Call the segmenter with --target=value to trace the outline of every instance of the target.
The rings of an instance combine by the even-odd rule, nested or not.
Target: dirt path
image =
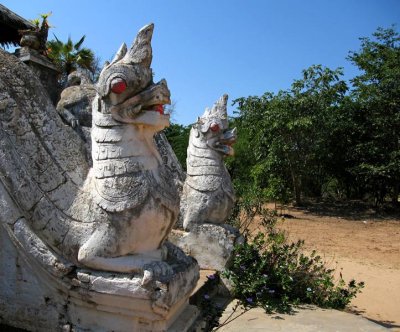
[[[299,239],[305,240],[305,249],[310,251],[314,249],[333,267],[342,272],[344,279],[348,281],[353,278],[359,281],[363,281],[367,284],[362,293],[352,302],[351,310],[394,331],[400,331],[400,218],[396,215],[378,215],[370,210],[336,206],[314,206],[304,209],[289,208],[282,211],[288,217],[278,223],[278,227],[287,231],[290,240],[295,241]]]

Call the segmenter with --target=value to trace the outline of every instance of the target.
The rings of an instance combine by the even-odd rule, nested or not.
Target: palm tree
[[[93,51],[89,48],[81,47],[85,39],[85,34],[77,43],[73,43],[70,36],[65,44],[54,35],[55,39],[47,42],[47,56],[53,61],[60,71],[61,73],[60,83],[64,85],[67,79],[67,76],[72,72],[80,68],[88,70],[93,74],[95,73],[98,68],[96,68],[96,59]]]

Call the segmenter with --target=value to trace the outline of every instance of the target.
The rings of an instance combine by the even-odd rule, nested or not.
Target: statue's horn
[[[206,107],[206,108],[202,116],[202,118],[206,118],[210,116],[211,112],[210,108]]]
[[[152,54],[151,41],[154,28],[154,24],[150,23],[152,24],[147,25],[140,30],[137,35],[131,47],[125,56],[123,60],[124,62],[133,63],[139,63],[145,66],[150,67],[152,59]]]
[[[226,111],[228,96],[229,95],[225,94],[224,95],[220,97],[220,98],[215,105],[218,108],[223,110],[224,108]]]
[[[217,116],[222,119],[226,119],[227,117],[227,104],[228,96],[229,95],[225,94],[223,96],[219,98],[219,99],[213,106],[211,112],[211,114],[215,114]]]

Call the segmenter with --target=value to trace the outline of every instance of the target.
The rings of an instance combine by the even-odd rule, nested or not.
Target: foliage
[[[373,201],[377,204],[383,204],[387,196],[392,196],[392,203],[398,203],[400,184],[400,62],[399,34],[392,28],[387,29],[379,28],[372,38],[361,38],[361,49],[357,52],[350,52],[348,59],[361,70],[361,74],[352,80],[350,90],[343,78],[342,68],[330,69],[316,64],[304,70],[301,77],[295,80],[288,90],[281,90],[276,93],[267,92],[260,96],[240,97],[233,102],[237,105],[237,117],[231,120],[232,124],[238,128],[238,141],[235,146],[236,158],[228,160],[227,164],[239,196],[256,191],[266,199],[284,202],[293,200],[300,205],[305,197],[339,199],[365,199]]]
[[[40,14],[40,19],[41,17],[42,21],[41,23],[39,18],[38,18],[30,20],[35,26],[35,30],[38,32],[41,30],[48,29],[50,26],[48,22],[48,17],[51,16],[52,13],[50,12],[45,14]]]
[[[82,47],[82,45],[85,39],[85,35],[77,42],[75,44],[69,36],[66,43],[62,42],[55,36],[55,40],[51,40],[47,42],[47,49],[48,57],[53,61],[60,71],[61,73],[60,84],[65,85],[68,75],[79,68],[82,69],[87,70],[93,74],[97,71],[99,71],[98,62],[92,50],[88,48]]]
[[[188,145],[191,126],[184,126],[177,124],[172,124],[164,130],[164,132],[180,163],[185,171],[186,169],[186,165],[187,149]]]
[[[351,120],[359,133],[358,139],[354,140],[351,152],[358,160],[350,170],[350,172],[364,182],[365,189],[372,193],[377,203],[382,203],[386,194],[391,193],[393,202],[397,202],[400,183],[400,51],[400,35],[392,28],[386,29],[380,28],[373,34],[373,38],[361,38],[361,49],[357,52],[351,52],[348,59],[363,72],[352,80],[354,88],[351,95],[352,99],[357,106],[357,111]]]
[[[210,331],[215,327],[219,326],[219,320],[222,315],[223,310],[221,306],[216,302],[210,294],[206,292],[201,292],[201,298],[198,304],[197,304],[200,310],[204,324],[203,330]],[[209,290],[213,293],[220,283],[220,277],[218,272],[207,276],[207,280],[203,286],[202,285],[202,290]]]
[[[244,208],[238,213],[241,217],[253,219],[255,215],[259,215],[265,229],[254,236],[248,235],[249,239],[243,244],[236,246],[232,265],[223,273],[233,284],[233,293],[245,307],[259,306],[269,313],[275,312],[288,313],[292,311],[292,305],[311,304],[326,308],[343,309],[360,291],[364,287],[364,283],[352,280],[346,285],[341,275],[339,281],[335,284],[334,270],[326,267],[320,256],[314,251],[309,255],[303,254],[302,249],[304,242],[288,243],[285,234],[275,227],[277,219],[274,214],[262,207],[260,201],[256,199],[254,204],[244,204]]]
[[[267,196],[272,196],[281,200],[288,196],[288,185],[290,185],[297,204],[300,204],[306,183],[312,183],[307,187],[319,192],[326,175],[324,171],[324,160],[326,156],[327,142],[326,135],[332,125],[331,117],[347,90],[345,82],[339,79],[342,74],[342,69],[333,70],[317,65],[304,70],[302,78],[294,81],[290,90],[286,91],[280,91],[276,94],[267,92],[261,97],[240,98],[234,101],[238,105],[241,129],[250,136],[255,164],[251,168],[250,173],[256,186],[262,189],[266,188]]]

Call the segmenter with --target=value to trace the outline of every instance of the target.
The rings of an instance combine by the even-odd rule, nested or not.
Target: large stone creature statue
[[[152,71],[150,67],[152,58],[151,41],[153,25],[141,29],[130,51],[123,44],[114,59],[101,73],[97,86],[98,96],[93,103],[92,152],[93,165],[78,201],[77,209],[72,204],[71,213],[82,219],[88,212],[82,208],[82,201],[88,201],[87,207],[91,206],[92,222],[98,224],[95,231],[88,236],[83,231],[77,258],[80,263],[93,268],[110,271],[127,272],[137,272],[143,270],[146,264],[156,261],[168,269],[168,264],[161,264],[164,257],[163,244],[177,218],[179,199],[176,187],[166,172],[153,139],[154,134],[169,125],[169,116],[163,114],[163,104],[170,103],[170,95],[165,79],[156,85],[152,81]]]
[[[165,241],[179,213],[179,199],[177,187],[164,164],[153,139],[154,134],[169,125],[169,116],[164,114],[162,105],[170,102],[170,94],[165,80],[153,84],[151,40],[154,25],[149,25],[140,30],[129,50],[124,43],[113,60],[101,71],[92,108],[92,169],[86,159],[83,142],[72,128],[63,123],[36,77],[21,62],[4,52],[0,53],[0,138],[0,235],[3,248],[0,255],[2,265],[0,289],[1,322],[28,329],[52,331],[70,329],[90,331],[166,331],[181,314],[187,324],[192,321],[188,315],[188,298],[198,279],[198,264],[178,248]],[[15,312],[24,312],[16,319]]]
[[[233,149],[231,146],[236,140],[236,128],[232,130],[228,129],[227,108],[227,102],[228,96],[224,95],[215,103],[211,110],[207,108],[203,115],[198,120],[191,129],[187,157],[187,176],[184,185],[181,200],[181,211],[183,222],[183,228],[190,231],[194,226],[206,223],[219,224],[225,223],[229,216],[235,200],[231,179],[223,160],[225,156],[233,155]]]

